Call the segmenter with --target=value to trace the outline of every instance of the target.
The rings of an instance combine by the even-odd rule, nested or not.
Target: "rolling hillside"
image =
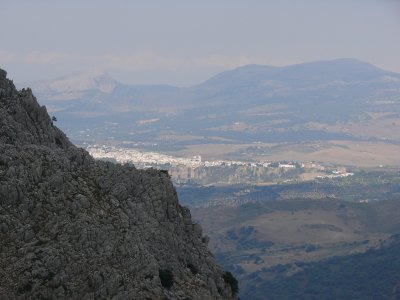
[[[232,144],[261,143],[293,143],[329,140],[344,140],[400,143],[400,131],[396,130],[400,124],[400,74],[385,71],[364,62],[352,59],[340,59],[331,61],[314,62],[283,67],[249,65],[219,74],[201,84],[186,88],[159,85],[135,86],[119,83],[106,73],[79,74],[54,80],[27,83],[52,113],[57,116],[60,125],[73,140],[98,142],[103,140],[132,141],[145,145],[153,143],[164,149],[181,149],[189,145],[224,143]]]

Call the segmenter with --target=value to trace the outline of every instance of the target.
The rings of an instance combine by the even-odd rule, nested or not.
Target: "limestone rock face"
[[[44,107],[39,106],[30,89],[17,91],[11,81],[6,78],[6,72],[0,69],[0,299],[209,299],[237,299],[223,278],[223,271],[216,263],[208,248],[200,226],[193,224],[189,210],[179,205],[176,193],[167,174],[154,170],[138,170],[131,166],[123,166],[94,160],[87,152],[72,145],[64,134],[54,126]]]

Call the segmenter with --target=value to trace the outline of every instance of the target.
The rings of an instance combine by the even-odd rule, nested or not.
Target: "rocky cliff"
[[[231,299],[237,299],[232,290],[232,279],[223,272],[207,248],[208,237],[203,237],[201,227],[193,223],[189,210],[179,205],[175,189],[166,173],[154,170],[138,170],[131,166],[95,161],[87,152],[72,145],[67,138],[53,123],[44,107],[39,106],[30,89],[17,90],[12,82],[6,78],[6,72],[0,69],[0,299]]]

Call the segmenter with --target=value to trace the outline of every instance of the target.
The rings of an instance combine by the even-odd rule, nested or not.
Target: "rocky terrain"
[[[45,108],[38,104],[30,89],[17,90],[12,82],[6,78],[6,71],[0,70],[0,299],[235,299],[237,281],[217,265],[207,246],[208,237],[203,236],[201,226],[193,223],[189,210],[179,205],[176,192],[167,173],[154,170],[138,170],[131,166],[95,161],[87,152],[72,145],[64,133],[55,127]]]

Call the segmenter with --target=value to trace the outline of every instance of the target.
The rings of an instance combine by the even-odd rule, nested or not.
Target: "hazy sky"
[[[47,0],[0,0],[0,67],[7,70],[10,76],[17,82],[49,78],[91,69],[107,70],[116,79],[128,83],[165,83],[183,86],[198,83],[221,71],[251,63],[277,65],[284,65],[309,61],[349,57],[361,59],[388,70],[400,72],[400,0],[210,0],[193,1],[189,0],[111,0]]]

